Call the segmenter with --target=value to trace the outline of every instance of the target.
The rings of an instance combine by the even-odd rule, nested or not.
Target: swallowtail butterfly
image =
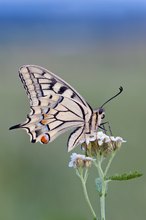
[[[98,127],[101,125],[101,121],[104,117],[104,113],[103,106],[97,109],[98,110],[93,110],[80,94],[67,83],[59,77],[53,73],[39,66],[33,65],[23,65],[19,70],[19,75],[29,99],[31,111],[27,118],[25,122],[11,127],[10,130],[12,129],[21,128],[25,129],[30,136],[31,143],[39,142],[43,144],[46,144],[53,141],[57,136],[65,132],[70,129],[75,128],[75,129],[70,135],[68,139],[68,151],[70,151],[76,146],[83,142],[90,143],[88,142],[96,139]],[[122,87],[121,87],[118,94],[122,92]]]

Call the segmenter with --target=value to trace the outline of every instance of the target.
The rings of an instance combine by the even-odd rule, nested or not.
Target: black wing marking
[[[67,143],[68,151],[70,151],[76,147],[76,146],[80,144],[80,140],[85,139],[84,128],[85,130],[84,126],[83,126],[76,128],[70,135],[68,139],[68,145]]]

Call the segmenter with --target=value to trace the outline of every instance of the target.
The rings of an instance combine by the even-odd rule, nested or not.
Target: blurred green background
[[[70,155],[67,151],[66,144],[69,133],[62,135],[49,145],[31,144],[28,136],[23,130],[9,131],[8,128],[13,125],[24,121],[29,111],[29,103],[17,73],[20,66],[24,64],[34,64],[42,66],[57,74],[73,86],[90,104],[94,108],[98,107],[115,93],[121,85],[125,88],[123,94],[106,106],[106,120],[110,121],[114,135],[123,137],[127,141],[117,155],[110,170],[110,174],[136,170],[141,171],[144,175],[143,177],[132,181],[122,182],[114,182],[110,185],[107,200],[107,220],[130,220],[145,219],[146,213],[145,207],[146,203],[146,148],[145,140],[146,126],[145,121],[146,115],[146,5],[144,1],[109,1],[58,1],[33,1],[20,2],[8,0],[4,2],[0,0],[0,94],[1,106],[0,158],[0,219],[6,220],[87,220],[92,219],[83,196],[81,185],[73,169],[67,167]],[[89,177],[88,186],[91,200],[95,209],[99,211],[98,197],[95,188],[94,180],[96,176],[94,168]],[[80,152],[79,146],[76,152]]]

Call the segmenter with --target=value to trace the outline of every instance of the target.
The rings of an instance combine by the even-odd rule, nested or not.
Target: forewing
[[[87,107],[90,109],[90,107],[87,103],[76,90],[72,88],[69,84],[53,73],[47,70],[42,67],[34,65],[26,65],[21,67],[19,71],[19,75],[23,84],[27,94],[30,100],[30,106],[36,106],[40,104],[39,101],[43,101],[43,97],[48,97],[48,101],[51,101],[52,95],[53,94],[58,94],[58,95],[73,99],[78,102]],[[48,103],[46,104],[50,104],[52,103]]]

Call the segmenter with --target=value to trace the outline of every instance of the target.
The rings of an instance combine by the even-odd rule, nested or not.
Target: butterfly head
[[[98,125],[99,127],[103,118],[104,120],[105,116],[105,112],[103,108],[101,107],[94,111],[96,114],[96,118],[97,122],[96,127],[97,125],[96,130],[98,127]]]
[[[97,112],[98,112],[98,117],[100,117],[102,119],[106,118],[105,117],[105,112],[103,108],[101,107],[100,107]]]

